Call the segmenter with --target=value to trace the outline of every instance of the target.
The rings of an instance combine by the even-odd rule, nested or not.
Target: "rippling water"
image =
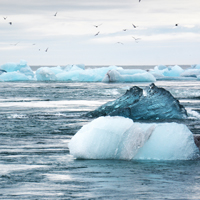
[[[142,87],[149,85],[148,83],[125,83],[115,84],[93,83],[33,82],[0,82],[0,199],[199,199],[200,195],[200,160],[180,161],[130,161],[108,160],[76,160],[69,154],[68,143],[73,135],[85,124],[92,120],[82,117],[82,114],[94,109],[106,102],[115,99],[124,94],[126,90],[135,85]],[[186,108],[190,117],[186,120],[172,120],[177,122],[186,124],[194,134],[199,134],[200,122],[200,84],[196,81],[160,81],[155,84],[170,91]]]

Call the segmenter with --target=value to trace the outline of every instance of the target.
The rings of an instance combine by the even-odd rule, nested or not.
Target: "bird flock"
[[[95,25],[92,25],[97,29],[99,30],[93,35],[96,37],[100,35],[100,32],[99,27],[103,25],[103,23]],[[142,39],[134,36],[132,36],[133,40],[137,43]],[[133,30],[134,28],[135,30],[138,26],[132,23]],[[116,42],[117,44],[124,45],[124,43],[120,41]],[[13,44],[9,44],[15,46],[16,46],[21,42],[17,42]],[[10,21],[7,23],[11,26],[14,24],[12,23],[14,22]],[[46,47],[46,50],[45,48],[44,52],[48,52],[49,48],[50,47]],[[56,17],[57,17],[58,13],[59,12],[55,12],[53,16]],[[8,17],[6,16],[4,16],[3,19],[7,21]],[[124,32],[125,32],[129,29],[125,28],[121,30],[123,31]],[[178,24],[178,23],[176,23],[175,25],[177,28]],[[34,42],[32,45],[36,45]],[[39,51],[42,49],[38,49]],[[138,1],[141,2],[141,0]]]
[[[133,36],[132,37],[136,43],[140,42],[138,41],[141,40],[141,38],[137,38]],[[94,25],[95,28],[100,28],[98,27],[102,25],[102,23],[98,25]],[[123,42],[119,42],[119,41],[115,43],[123,45],[125,44]],[[134,29],[138,27],[137,25],[136,27],[136,25],[132,23],[132,25]],[[98,36],[100,33],[100,31],[99,31],[93,36]],[[123,31],[124,31],[124,32],[128,30],[129,29],[124,28],[126,29],[121,30]],[[176,23],[175,25],[177,28],[178,24],[178,23]],[[141,2],[141,0],[138,1]]]
[[[9,45],[16,46],[21,42],[18,42],[16,43],[11,44]],[[8,22],[9,25],[13,25],[13,22],[11,21]],[[48,46],[45,50],[45,52],[48,52],[49,47]],[[7,16],[2,18],[5,20],[7,20],[8,17]],[[56,16],[57,16],[57,12],[53,15]],[[34,42],[32,45],[36,45]],[[39,51],[41,50],[39,49],[38,49]]]

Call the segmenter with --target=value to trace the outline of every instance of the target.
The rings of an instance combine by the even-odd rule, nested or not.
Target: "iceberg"
[[[29,66],[28,66],[26,61],[22,60],[21,59],[20,63],[16,64],[17,63],[7,63],[3,65],[0,66],[1,71],[5,71],[8,73],[0,73],[0,81],[23,81],[34,80],[34,73]]]
[[[36,72],[36,77],[38,81],[48,81],[46,80],[55,81],[67,81],[86,82],[101,82],[108,71],[113,69],[117,69],[119,67],[114,66],[97,68],[93,69],[85,69],[85,66],[83,65],[68,65],[65,67],[59,67],[61,66],[55,67],[45,67],[39,68]]]
[[[179,75],[182,77],[192,77],[197,78],[200,74],[200,69],[187,69]]]
[[[187,114],[186,110],[179,102],[179,101],[172,96],[171,93],[163,88],[159,88],[153,83],[144,89],[144,90],[136,86],[133,87],[127,90],[125,94],[114,101],[108,102],[95,110],[90,112],[86,113],[85,117],[94,117],[94,118],[102,116],[121,116],[129,118],[134,120],[143,119],[147,120],[148,119],[155,119],[153,120],[160,119],[182,119],[187,118]]]
[[[154,76],[148,72],[147,72],[143,70],[113,70],[115,69],[108,71],[103,80],[101,81],[106,82],[155,82],[156,80]]]
[[[114,117],[106,116],[108,117],[100,117],[85,125],[73,136],[68,145],[71,155],[78,159],[106,159],[141,160],[189,160],[197,157],[199,153],[197,146],[195,145],[193,135],[185,124],[169,123],[159,123],[161,124],[153,123],[135,123],[130,119],[118,116]]]
[[[177,78],[180,77],[181,73],[185,71],[181,68],[181,67],[177,65],[173,66],[167,66],[169,67],[162,65],[157,65],[159,66],[155,66],[154,69],[149,71],[153,76],[154,74],[154,76],[158,81],[158,79],[162,79],[163,77],[165,80],[167,76],[169,80],[170,79],[173,77]]]

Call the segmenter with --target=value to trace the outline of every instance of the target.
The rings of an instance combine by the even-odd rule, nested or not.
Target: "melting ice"
[[[135,123],[130,119],[122,117],[109,117],[100,117],[94,120],[80,129],[71,140],[69,144],[70,153],[76,158],[87,159],[121,159],[128,160],[137,159],[168,160],[186,160],[191,159],[197,156],[199,151],[194,142],[193,135],[187,127],[186,125],[174,123],[159,123],[161,124],[153,123]]]

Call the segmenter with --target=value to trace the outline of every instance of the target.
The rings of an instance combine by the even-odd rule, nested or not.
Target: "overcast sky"
[[[0,65],[9,62],[18,62],[22,59],[27,61],[29,65],[58,65],[77,64],[81,63],[87,65],[151,65],[200,64],[200,55],[199,51],[200,47],[200,0],[140,0],[104,0],[0,0]],[[94,25],[100,25],[97,29]],[[137,26],[135,29],[132,24]],[[139,38],[137,41],[133,38]],[[12,25],[8,24],[12,21]]]

